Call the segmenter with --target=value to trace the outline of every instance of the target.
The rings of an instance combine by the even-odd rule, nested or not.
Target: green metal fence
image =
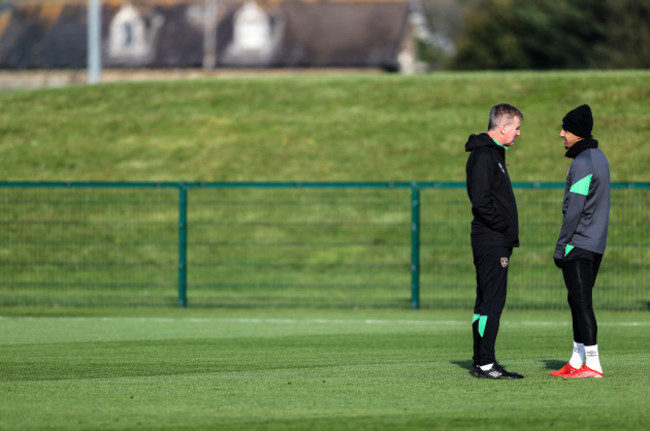
[[[471,214],[464,183],[60,183],[0,182],[0,305],[123,306],[204,306],[249,307],[254,306],[472,308],[476,286],[469,241]],[[552,253],[561,223],[562,183],[516,183],[515,187],[520,215],[520,247],[512,254],[507,307],[554,309],[565,308],[566,296],[560,272],[553,264]],[[650,183],[613,183],[609,242],[593,301],[599,309],[626,310],[648,309],[650,290],[648,283]]]

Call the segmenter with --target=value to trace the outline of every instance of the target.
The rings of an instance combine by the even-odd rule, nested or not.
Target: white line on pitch
[[[137,322],[160,323],[215,323],[270,324],[289,325],[309,323],[327,325],[351,324],[355,325],[416,325],[420,326],[453,325],[469,325],[470,320],[426,320],[386,319],[328,319],[324,318],[306,319],[278,318],[178,318],[134,317],[39,317],[21,316],[17,317],[7,316],[0,316],[0,320],[43,320],[52,319],[56,320],[85,321],[98,320],[108,322],[132,321]],[[503,318],[502,325],[548,326],[568,326],[570,321],[509,321]],[[599,322],[599,326],[650,327],[650,322],[605,322]]]

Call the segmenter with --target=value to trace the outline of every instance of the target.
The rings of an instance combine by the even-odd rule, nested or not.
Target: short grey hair
[[[506,103],[502,103],[493,106],[490,112],[489,118],[488,131],[492,130],[504,124],[510,124],[517,116],[522,122],[524,118],[522,113],[519,109],[512,105]]]

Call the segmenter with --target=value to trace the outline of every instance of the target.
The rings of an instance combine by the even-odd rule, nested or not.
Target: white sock
[[[585,346],[586,362],[587,367],[595,371],[602,373],[602,369],[599,358],[598,346],[597,344],[592,346]]]
[[[481,370],[486,371],[492,368],[493,364],[492,362],[492,364],[484,365],[485,366],[480,366]]]
[[[578,368],[582,367],[584,361],[585,355],[585,347],[583,343],[578,343],[574,341],[573,344],[573,352],[571,357],[568,363],[574,368]]]

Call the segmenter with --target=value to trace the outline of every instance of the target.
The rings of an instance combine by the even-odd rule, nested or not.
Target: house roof
[[[261,63],[251,59],[225,55],[233,41],[234,14],[247,0],[218,0],[217,55],[217,66],[301,67],[379,67],[392,69],[397,67],[397,56],[407,32],[409,0],[257,0],[256,4],[267,13],[275,30],[280,32],[273,54]],[[87,0],[6,0],[0,4],[0,68],[48,68],[83,67],[86,62],[86,44]],[[164,17],[164,24],[155,37],[155,53],[149,58],[136,63],[109,58],[104,48],[104,64],[116,66],[173,67],[196,67],[202,65],[204,38],[201,16],[206,0],[130,0],[131,4],[139,11],[145,21],[149,23],[153,16]],[[112,19],[127,0],[102,0],[102,40],[107,41]]]
[[[331,65],[347,65],[360,66],[366,64],[389,67],[399,50],[408,10],[406,2],[384,1],[378,4],[367,1],[346,2],[334,0],[315,5],[304,2],[295,2],[290,6],[284,3],[281,9],[287,21],[282,57],[286,61],[320,66]]]

